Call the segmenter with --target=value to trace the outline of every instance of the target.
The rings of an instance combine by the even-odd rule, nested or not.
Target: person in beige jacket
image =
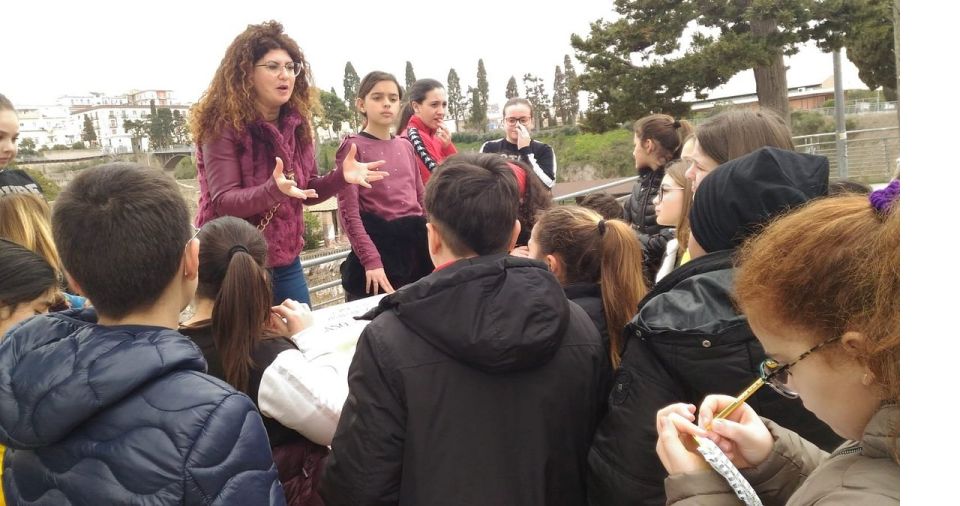
[[[659,410],[657,453],[669,474],[665,481],[667,504],[741,504],[728,483],[710,467],[697,451],[693,436],[711,438],[738,467],[765,505],[899,505],[899,181],[870,195],[849,195],[818,200],[773,222],[740,250],[734,295],[768,356],[760,373],[766,384],[786,397],[801,397],[805,406],[848,441],[829,454],[790,431],[760,417],[745,403],[723,420],[713,416],[735,400],[730,396],[708,395],[699,408],[688,404],[675,404]]]

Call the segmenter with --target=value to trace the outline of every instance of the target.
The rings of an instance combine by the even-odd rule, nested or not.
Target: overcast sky
[[[509,76],[516,76],[522,93],[522,75],[531,71],[543,79],[548,93],[552,94],[554,68],[570,53],[578,72],[582,69],[570,45],[571,33],[588,34],[590,23],[600,18],[615,19],[612,0],[567,1],[563,0],[451,0],[431,3],[375,0],[311,2],[171,0],[152,2],[97,0],[66,2],[18,0],[3,8],[5,22],[0,30],[0,43],[10,60],[0,74],[0,91],[18,105],[53,104],[58,96],[96,91],[117,94],[133,89],[171,89],[180,101],[195,101],[206,87],[229,44],[248,24],[274,19],[283,23],[287,32],[300,44],[312,68],[316,86],[328,89],[333,85],[341,96],[344,65],[350,60],[361,77],[370,70],[392,71],[403,83],[406,60],[412,62],[417,78],[432,77],[445,83],[450,67],[457,69],[464,90],[476,82],[477,60],[483,58],[488,74],[491,102],[501,102]],[[789,86],[820,83],[832,74],[832,57],[810,47],[787,61]],[[718,95],[754,92],[751,71],[738,74]],[[848,88],[862,87],[853,65],[846,61],[843,78]]]

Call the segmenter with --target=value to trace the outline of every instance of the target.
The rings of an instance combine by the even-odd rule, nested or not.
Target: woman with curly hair
[[[250,26],[230,44],[209,86],[191,112],[190,127],[197,146],[197,160],[200,195],[196,227],[223,215],[244,218],[262,231],[269,245],[268,264],[271,270],[275,303],[279,303],[288,298],[309,304],[309,295],[299,256],[303,246],[303,206],[318,203],[334,195],[348,184],[358,184],[370,188],[369,183],[385,177],[377,170],[384,162],[357,163],[354,150],[348,155],[342,167],[323,177],[318,176],[310,118],[310,92],[312,77],[299,45],[285,33],[280,23],[271,21]]]

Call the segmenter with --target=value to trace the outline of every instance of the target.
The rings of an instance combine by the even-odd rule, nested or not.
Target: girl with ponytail
[[[646,262],[644,266],[644,280],[651,287],[659,269],[668,238],[661,235],[662,226],[658,224],[655,209],[655,202],[665,173],[664,168],[671,161],[681,159],[685,141],[693,135],[693,126],[687,120],[677,120],[666,114],[654,114],[642,118],[634,124],[634,149],[633,154],[639,178],[624,206],[624,218],[636,231],[643,247]]]
[[[636,311],[637,304],[648,292],[641,273],[642,255],[640,243],[630,226],[620,220],[605,220],[593,210],[574,206],[561,206],[545,211],[535,225],[529,243],[530,255],[545,262],[563,286],[568,298],[583,308],[597,327],[608,349],[612,368],[619,367],[622,348],[622,331]]]
[[[208,373],[225,381],[254,400],[259,409],[271,443],[288,504],[323,504],[314,480],[318,479],[347,394],[345,378],[334,368],[310,362],[306,358],[311,340],[297,340],[298,333],[312,324],[310,309],[307,305],[288,299],[281,305],[272,307],[272,288],[270,274],[266,267],[268,248],[262,234],[247,221],[234,217],[222,217],[206,223],[196,235],[200,242],[198,287],[193,305],[196,314],[179,329],[200,347],[208,364]]]

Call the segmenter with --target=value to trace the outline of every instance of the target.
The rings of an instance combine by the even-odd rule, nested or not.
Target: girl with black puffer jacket
[[[644,279],[648,287],[652,286],[661,262],[668,239],[659,235],[663,227],[656,222],[655,203],[664,173],[663,169],[668,162],[680,158],[684,143],[693,133],[693,127],[687,120],[676,120],[671,116],[663,114],[654,114],[640,119],[634,125],[634,158],[639,178],[633,189],[629,199],[624,203],[624,220],[634,228],[644,249]]]

